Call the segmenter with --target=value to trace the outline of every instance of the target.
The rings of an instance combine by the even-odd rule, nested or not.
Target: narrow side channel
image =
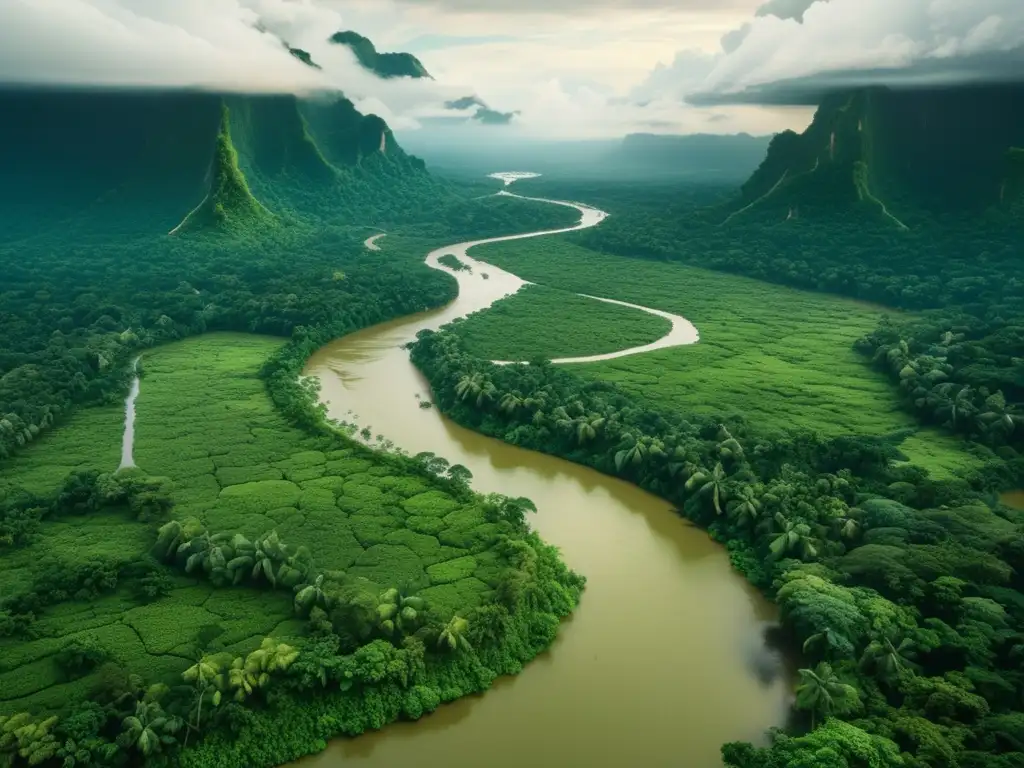
[[[140,391],[140,379],[138,372],[139,356],[132,361],[132,367],[135,372],[129,393],[125,403],[125,426],[123,436],[121,461],[117,471],[136,467],[133,457],[135,418],[135,404]]]

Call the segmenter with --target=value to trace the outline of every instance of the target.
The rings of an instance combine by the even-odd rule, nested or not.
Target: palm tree
[[[311,553],[307,547],[299,546],[295,552],[287,557],[278,570],[277,575],[278,584],[287,588],[294,588],[308,581],[310,576],[314,569]]]
[[[274,587],[277,583],[277,574],[276,570],[277,564],[287,558],[287,547],[280,540],[277,531],[273,530],[256,541],[254,545],[252,578],[257,581],[262,575]]]
[[[314,607],[327,608],[328,598],[323,589],[324,577],[321,573],[316,578],[314,582],[305,586],[298,591],[294,599],[294,606],[296,613],[300,613],[308,616],[311,611]]]
[[[718,436],[719,441],[717,448],[720,456],[724,459],[732,459],[738,461],[744,460],[744,452],[742,446],[732,435],[724,425],[720,425]]]
[[[642,465],[651,457],[665,457],[664,444],[660,440],[647,436],[638,436],[628,433],[623,436],[622,448],[616,452],[615,457],[616,470],[621,471],[625,467]]]
[[[647,456],[647,446],[633,435],[627,435],[625,441],[625,446],[616,453],[615,458],[616,471],[622,471],[623,467],[640,465],[644,462]]]
[[[816,559],[818,552],[812,534],[810,526],[801,522],[793,522],[786,519],[781,513],[777,513],[774,519],[780,533],[768,544],[773,558],[780,559],[791,553],[796,553],[804,560]]]
[[[299,651],[293,647],[282,642],[272,637],[267,637],[262,642],[260,648],[250,653],[246,658],[246,667],[255,672],[265,673],[269,674],[274,672],[287,670],[299,655]]]
[[[241,584],[247,576],[252,574],[255,561],[255,545],[240,533],[236,533],[231,542],[233,557],[227,561],[225,568],[234,585]]]
[[[497,391],[493,384],[482,374],[477,372],[462,377],[456,386],[455,390],[458,397],[464,401],[475,398],[476,407],[482,407],[485,402],[492,400]]]
[[[236,657],[226,673],[225,687],[229,691],[233,691],[233,698],[238,702],[242,702],[256,690],[269,680],[269,675],[260,671],[256,665],[246,665],[246,660],[241,657]]]
[[[421,618],[421,614],[425,608],[425,602],[422,598],[403,596],[397,588],[391,588],[379,594],[377,610],[379,627],[387,636],[392,636],[397,632],[407,634],[415,630]]]
[[[466,400],[472,397],[476,397],[481,391],[485,381],[484,376],[478,372],[472,374],[464,375],[456,385],[455,390],[457,396],[462,400]]]
[[[209,534],[204,531],[202,534],[190,539],[179,545],[178,553],[178,557],[185,556],[185,569],[186,573],[192,573],[199,569],[205,569],[211,544]]]
[[[605,424],[605,418],[597,414],[590,414],[589,416],[583,417],[578,417],[573,423],[577,442],[581,445],[596,438],[598,433]]]
[[[517,391],[504,394],[499,404],[499,410],[510,415],[514,414],[519,408],[523,407],[524,401]]]
[[[488,380],[485,383],[482,389],[477,396],[475,403],[477,408],[482,408],[484,404],[493,401],[493,400],[497,394],[497,390],[493,383]]]
[[[166,715],[157,702],[138,701],[136,705],[135,713],[122,721],[123,731],[120,740],[125,747],[134,747],[146,757],[161,752],[164,747],[174,744],[176,740],[173,735],[181,729],[182,722],[179,718]]]
[[[234,700],[242,702],[256,690],[267,685],[273,672],[286,670],[298,657],[299,653],[296,649],[273,638],[265,638],[260,648],[252,652],[244,658],[238,657],[233,660],[222,681],[225,688],[233,693]]]
[[[438,647],[446,647],[452,651],[459,649],[466,650],[471,650],[471,646],[465,636],[469,627],[469,621],[458,616],[454,616],[441,631],[438,641]]]
[[[891,684],[903,670],[913,669],[914,665],[912,659],[916,652],[915,642],[908,637],[903,637],[895,642],[889,637],[883,637],[872,640],[865,649],[860,661],[860,667],[864,670],[874,670],[875,674],[884,682]]]
[[[853,515],[846,517],[836,517],[834,523],[841,539],[854,540],[859,536],[861,529],[861,524]],[[850,512],[854,514],[857,510],[851,508]]]
[[[950,392],[957,386],[951,382],[937,386],[936,390],[942,398],[942,404],[936,411],[938,416],[948,418],[948,424],[955,430],[975,409],[972,399],[973,392],[970,386],[964,386],[958,390],[955,396],[950,397]]]
[[[220,669],[219,665],[212,657],[203,655],[198,659],[196,663],[185,671],[182,676],[185,682],[193,684],[195,693],[195,723],[189,726],[197,731],[201,728],[202,705],[208,694],[214,707],[220,706],[221,698],[221,692],[218,687]]]
[[[686,481],[685,490],[704,498],[710,498],[716,514],[720,515],[725,514],[721,503],[726,499],[725,485],[727,475],[721,462],[718,462],[711,472],[699,469]]]
[[[538,390],[523,400],[523,406],[536,412],[542,410],[547,404],[548,392],[544,390]]]
[[[153,552],[158,559],[165,560],[169,558],[172,553],[176,553],[178,548],[183,541],[182,535],[183,527],[179,521],[175,520],[171,520],[158,529],[158,533],[157,540],[153,548]]]
[[[761,503],[753,486],[744,484],[734,495],[733,499],[727,503],[727,513],[739,523],[752,528],[760,516],[762,507]]]
[[[818,715],[826,718],[834,714],[843,714],[852,710],[859,704],[859,696],[856,688],[840,681],[827,662],[820,662],[814,670],[799,669],[800,682],[796,689],[796,707],[811,712],[811,729],[815,729]]]
[[[849,639],[829,627],[826,627],[819,632],[808,637],[803,644],[802,650],[805,655],[809,655],[815,651],[819,651],[819,655],[826,658],[834,652],[844,656],[852,653],[853,647]]]

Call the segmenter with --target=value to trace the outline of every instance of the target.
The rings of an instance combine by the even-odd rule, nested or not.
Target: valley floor
[[[699,343],[609,361],[571,366],[572,371],[584,377],[614,382],[649,407],[698,414],[726,414],[744,418],[755,433],[770,435],[795,429],[809,429],[829,435],[853,434],[878,435],[918,428],[913,418],[900,408],[897,390],[852,347],[856,340],[874,329],[884,314],[897,312],[838,297],[795,290],[743,277],[681,265],[630,259],[591,251],[560,238],[483,246],[472,250],[473,257],[511,272],[544,288],[546,321],[541,317],[542,303],[526,289],[459,325],[459,332],[475,355],[492,359],[509,359],[506,328],[516,328],[515,349],[557,350],[563,356],[590,354],[598,340],[618,338],[618,327],[632,329],[624,319],[629,312],[637,323],[644,314],[623,308],[615,317],[603,317],[597,302],[580,307],[575,292],[612,298],[679,314],[691,321],[701,333]],[[927,429],[905,440],[901,447],[909,458],[942,478],[977,466],[982,462],[963,450],[961,442]],[[658,338],[651,329],[643,342]]]
[[[308,547],[318,570],[344,570],[375,594],[393,585],[414,591],[442,616],[470,610],[494,587],[501,561],[494,551],[497,526],[486,521],[480,508],[459,501],[366,451],[326,450],[323,441],[289,426],[273,407],[257,374],[262,361],[282,343],[279,339],[220,332],[169,344],[145,353],[136,424],[135,461],[144,473],[171,478],[178,521],[193,516],[212,532],[238,532],[252,540],[274,529],[290,547]],[[0,708],[4,711],[51,711],[86,697],[101,680],[97,671],[74,680],[65,680],[53,657],[71,640],[93,640],[108,649],[117,665],[148,680],[172,682],[193,662],[199,634],[212,624],[222,628],[216,649],[241,654],[258,647],[263,637],[304,635],[304,621],[294,619],[290,592],[218,587],[179,575],[169,595],[143,604],[127,589],[90,601],[70,600],[44,610],[34,625],[34,639],[0,639]],[[0,558],[0,578],[8,595],[30,588],[48,568],[75,568],[110,558],[123,561],[140,557],[152,547],[152,530],[123,513],[103,512],[45,522],[37,540]],[[111,471],[117,469],[123,425],[122,407],[83,410],[3,467],[3,483],[43,493],[57,488],[70,470],[90,468]]]

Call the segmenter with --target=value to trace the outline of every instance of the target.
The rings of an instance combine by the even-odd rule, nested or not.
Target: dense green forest
[[[419,716],[511,673],[549,646],[585,585],[527,526],[530,500],[473,493],[468,470],[429,453],[412,457],[374,451],[348,439],[317,402],[317,383],[300,378],[304,363],[321,345],[365,326],[443,304],[455,296],[455,281],[422,265],[422,254],[443,243],[570,225],[576,212],[502,197],[477,198],[488,187],[446,183],[404,152],[380,117],[359,114],[350,101],[192,94],[44,94],[0,93],[0,164],[0,340],[0,763],[57,766],[179,765],[206,768],[276,765],[322,748],[328,738]],[[761,167],[739,192],[712,186],[529,182],[527,193],[590,201],[614,214],[600,227],[564,237],[565,247],[505,244],[494,254],[541,274],[566,273],[559,288],[534,287],[485,314],[421,336],[411,349],[443,412],[479,432],[593,467],[659,494],[726,547],[736,568],[779,604],[784,627],[801,660],[793,726],[762,747],[733,742],[722,749],[729,768],[821,766],[1008,768],[1024,765],[1024,547],[1024,514],[999,502],[998,491],[1024,485],[1024,295],[1020,281],[1019,156],[1005,148],[1017,126],[984,134],[980,149],[949,161],[961,186],[936,196],[931,153],[960,142],[972,123],[937,132],[912,121],[922,110],[1015,116],[986,94],[905,103],[874,93],[827,100],[807,134],[776,136]],[[589,316],[608,326],[589,335],[581,321],[587,291],[689,312],[668,276],[684,271],[701,334],[701,366],[667,354],[584,373],[542,359],[640,344],[659,334],[660,321],[606,304]],[[135,371],[143,377],[133,467],[116,473],[127,387]],[[377,53],[365,38],[340,36],[366,66],[400,76],[417,61]],[[917,463],[939,432],[972,460],[955,471]],[[771,283],[852,297],[872,306],[789,296]],[[790,354],[743,355],[785,331]],[[927,130],[935,146],[894,164]],[[386,249],[372,252],[361,241],[380,230],[390,233]],[[804,381],[808,397],[781,409]],[[530,364],[494,366],[506,354]],[[526,354],[525,339],[548,341]]]
[[[123,390],[126,359],[138,349],[206,330],[244,330],[289,336],[296,327],[330,326],[338,334],[445,302],[453,297],[454,283],[428,270],[416,270],[394,258],[365,252],[360,241],[377,229],[415,233],[419,239],[405,255],[431,243],[569,224],[574,218],[569,210],[537,205],[525,206],[501,197],[473,199],[476,189],[460,190],[429,175],[396,148],[391,158],[377,152],[345,176],[336,168],[319,187],[302,180],[291,153],[279,175],[271,141],[290,137],[298,103],[293,97],[254,97],[245,102],[193,96],[171,105],[210,119],[212,160],[209,190],[190,214],[186,181],[196,180],[183,159],[179,189],[169,184],[163,195],[139,208],[123,199],[145,180],[135,174],[158,171],[165,159],[153,159],[151,141],[139,149],[143,160],[130,164],[132,152],[108,137],[78,168],[45,167],[46,174],[67,173],[89,191],[66,190],[65,206],[84,206],[70,211],[46,198],[33,205],[30,189],[22,210],[5,208],[0,253],[5,279],[0,296],[0,325],[5,341],[0,358],[0,458],[33,440],[77,403],[105,402]],[[153,125],[168,106],[154,97],[109,96],[111,112],[122,111],[134,121],[132,129],[162,133],[166,127]],[[74,95],[63,98],[17,94],[4,97],[11,107],[72,119],[86,106]],[[119,163],[108,178],[94,176],[91,162],[106,151],[117,154]],[[19,182],[17,165],[0,187],[14,198]],[[94,202],[83,204],[102,182],[114,188]],[[15,120],[7,130],[13,139],[27,141]],[[363,181],[345,196],[335,194],[355,178]],[[67,216],[54,223],[55,210]],[[203,153],[197,136],[196,158]]]
[[[1019,457],[968,478],[934,479],[919,467],[903,462],[895,444],[883,438],[800,432],[770,438],[709,416],[644,407],[612,383],[588,381],[549,363],[497,367],[466,352],[455,325],[451,331],[424,332],[412,351],[414,360],[431,382],[439,407],[460,423],[521,446],[558,455],[635,482],[677,504],[681,514],[705,527],[729,548],[735,566],[780,603],[784,623],[802,647],[806,665],[797,692],[797,709],[806,713],[805,727],[835,715],[848,719],[796,739],[780,738],[769,751],[731,744],[724,751],[729,764],[740,767],[793,765],[827,746],[826,764],[849,764],[877,751],[877,765],[947,766],[1016,765],[1022,756],[1017,728],[1022,677],[1016,659],[1024,633],[1019,577],[1024,517],[992,502],[992,491],[1024,478],[1024,460]]]
[[[420,333],[412,358],[431,383],[438,406],[459,423],[514,444],[577,461],[660,494],[727,547],[735,566],[779,604],[784,628],[803,659],[794,697],[798,719],[763,748],[737,742],[723,747],[724,762],[733,768],[816,765],[1006,768],[1024,763],[1022,549],[1024,516],[999,501],[998,491],[1024,485],[1024,293],[1019,279],[1021,220],[1007,193],[1016,178],[1005,173],[1006,141],[1018,141],[1019,121],[996,120],[945,170],[963,186],[940,188],[919,170],[930,153],[962,142],[970,127],[1022,103],[1017,98],[1002,106],[987,93],[957,93],[949,105],[918,94],[902,104],[885,92],[827,101],[808,133],[777,136],[762,167],[739,193],[709,186],[678,193],[664,186],[619,190],[608,184],[530,180],[530,194],[592,200],[613,214],[604,225],[540,246],[503,246],[479,256],[536,283],[674,309],[696,320],[703,336],[737,362],[733,379],[693,394],[693,405],[640,387],[669,366],[669,352],[608,364],[601,373],[544,362],[495,367],[480,339],[494,324],[466,322]],[[929,430],[851,431],[774,423],[753,385],[746,407],[716,408],[716,399],[733,404],[753,317],[766,315],[766,289],[754,309],[742,303],[739,278],[704,278],[694,266],[857,299],[880,320],[832,351],[836,357],[853,352],[886,375],[909,416]],[[924,453],[938,427],[985,461],[946,472],[909,462],[904,444]],[[936,130],[936,149],[920,139],[922,111],[970,107],[981,114]],[[708,287],[706,299],[674,294],[673,269]],[[886,168],[883,161],[915,139],[923,147],[903,168]],[[593,251],[666,263],[628,268]],[[843,134],[872,134],[844,157]],[[781,380],[773,368],[763,391],[771,401]],[[676,388],[689,381],[684,363],[671,373]],[[810,348],[791,351],[792,360],[807,366]],[[870,179],[863,175],[867,159],[883,165]],[[911,124],[901,133],[885,129],[902,118]],[[780,328],[781,316],[762,326],[769,335]],[[817,355],[831,329],[814,340]],[[879,199],[883,192],[899,219]]]
[[[591,184],[579,190],[563,182],[549,191],[569,196],[595,191],[613,215],[601,227],[574,235],[571,239],[591,249],[635,258],[684,263],[800,288],[838,294],[897,309],[916,310],[911,318],[892,316],[857,344],[857,348],[893,377],[907,409],[929,423],[993,446],[1011,444],[1019,447],[1024,439],[1024,414],[1014,404],[1024,403],[1024,284],[1019,275],[1024,224],[1014,211],[995,209],[970,215],[921,215],[920,224],[908,232],[893,228],[861,208],[837,210],[833,215],[772,219],[755,214],[723,224],[721,207],[728,198],[723,189],[691,190],[683,201],[675,202],[665,187],[650,189],[646,199],[636,187],[623,196],[606,186],[596,191]],[[713,199],[718,194],[718,204],[696,209],[692,202]]]
[[[0,759],[4,764],[253,766],[279,764],[322,748],[326,739],[420,716],[440,703],[487,688],[497,675],[513,673],[552,641],[560,619],[573,609],[583,584],[524,524],[529,501],[475,495],[466,471],[434,456],[403,457],[362,449],[326,420],[300,367],[316,347],[359,328],[446,303],[455,296],[455,280],[422,265],[422,255],[443,242],[571,225],[570,210],[481,195],[495,184],[455,185],[433,176],[397,145],[383,120],[361,115],[343,98],[311,103],[290,97],[224,97],[202,94],[18,92],[0,94],[4,109],[0,203],[0,566],[5,586],[0,601]],[[123,400],[134,370],[146,380],[132,469],[116,472],[124,420]],[[391,234],[386,251],[365,249],[363,239],[380,230]],[[279,337],[204,335],[218,330]]]

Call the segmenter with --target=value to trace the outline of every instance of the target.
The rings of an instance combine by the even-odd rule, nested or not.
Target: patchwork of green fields
[[[553,359],[564,357],[602,354],[653,342],[671,331],[671,323],[666,319],[629,308],[598,301],[550,287],[529,285],[513,296],[499,301],[487,310],[472,315],[460,324],[460,334],[473,354],[498,360],[525,361],[538,357]]]
[[[804,427],[830,434],[851,433],[880,434],[915,425],[911,417],[900,410],[895,390],[882,374],[874,371],[852,348],[853,341],[876,327],[882,311],[840,298],[794,290],[737,276],[680,265],[630,259],[596,253],[557,238],[484,245],[479,257],[530,281],[561,290],[617,299],[683,315],[697,326],[701,336],[699,344],[573,367],[580,375],[613,381],[653,407],[708,414],[743,415],[755,429],[768,433]],[[539,334],[559,333],[561,326],[535,324],[535,339],[523,338],[520,343],[540,345]],[[484,314],[475,330],[479,339],[487,331],[495,333],[501,322]],[[565,349],[569,355],[588,354],[588,349]],[[510,312],[522,298],[509,298]]]
[[[124,426],[124,406],[117,405],[78,410],[65,422],[48,432],[15,459],[0,461],[0,490],[13,485],[18,485],[34,493],[46,493],[57,487],[66,475],[77,470],[93,468],[111,472],[119,467]]]
[[[420,595],[442,617],[473,608],[491,591],[503,563],[494,551],[498,525],[486,521],[482,509],[459,502],[427,480],[404,473],[386,457],[356,448],[341,448],[288,426],[274,410],[257,375],[259,366],[281,341],[239,334],[213,334],[160,347],[144,355],[145,374],[137,404],[135,461],[143,471],[173,480],[176,520],[195,515],[212,532],[239,532],[252,540],[273,529],[291,548],[308,547],[318,571],[366,578],[366,588],[374,592],[394,586]],[[150,681],[173,678],[193,662],[197,635],[211,624],[223,629],[217,644],[237,653],[254,649],[266,635],[289,636],[300,634],[302,623],[292,619],[292,594],[241,587],[221,587],[179,576],[170,594],[147,604],[123,589],[95,601],[66,601],[46,610],[34,626],[38,637],[0,640],[0,712],[49,710],[85,696],[97,683],[97,673],[66,681],[52,657],[73,639],[91,639],[109,650],[117,665]],[[69,566],[94,560],[134,560],[152,547],[153,529],[120,513],[105,512],[44,522],[42,531],[30,545],[0,558],[0,581],[13,592],[31,585],[45,567],[57,561]],[[109,470],[117,466],[122,435],[112,410],[83,412],[4,467],[4,482],[51,491],[69,467]]]

